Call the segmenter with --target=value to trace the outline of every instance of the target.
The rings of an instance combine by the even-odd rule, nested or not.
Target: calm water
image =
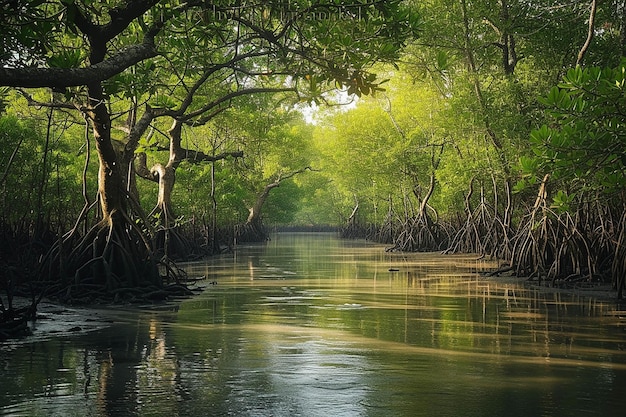
[[[174,306],[100,313],[112,320],[108,327],[81,334],[61,333],[51,340],[30,339],[0,346],[0,415],[25,416],[523,416],[625,416],[626,408],[626,314],[613,303],[541,292],[476,276],[475,270],[492,266],[475,261],[471,256],[442,256],[434,254],[387,254],[381,246],[336,240],[332,234],[279,234],[266,245],[240,248],[237,253],[189,265],[190,273],[217,282],[198,296]]]

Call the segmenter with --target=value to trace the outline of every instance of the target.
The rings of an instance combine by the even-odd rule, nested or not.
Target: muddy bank
[[[91,332],[108,327],[127,318],[129,312],[136,312],[150,310],[175,309],[182,299],[187,299],[199,293],[205,289],[197,284],[190,295],[156,303],[147,304],[100,304],[89,306],[72,306],[44,299],[37,304],[35,319],[26,321],[26,328],[18,333],[12,335],[5,339],[0,338],[0,345],[7,343],[31,342],[49,339],[53,337],[63,337]],[[13,300],[15,309],[31,305],[31,300],[16,296]]]
[[[101,329],[115,323],[115,310],[106,308],[74,307],[66,306],[46,301],[42,301],[37,305],[36,318],[26,322],[27,327],[17,335],[7,339],[12,343],[23,341],[31,342],[47,339],[51,337],[62,337],[74,334],[85,333]],[[14,301],[16,307],[29,304],[29,300],[16,298]],[[7,340],[1,341],[0,339],[0,343],[8,343]]]

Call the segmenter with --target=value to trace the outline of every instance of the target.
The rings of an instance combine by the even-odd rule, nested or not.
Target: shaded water
[[[107,313],[113,321],[108,327],[78,335],[64,334],[51,340],[27,340],[0,346],[0,415],[57,416],[555,416],[622,416],[626,414],[626,314],[612,303],[522,288],[516,283],[482,279],[473,271],[492,266],[475,260],[472,256],[443,256],[435,254],[388,254],[378,245],[338,240],[331,234],[280,234],[265,245],[239,248],[236,253],[188,265],[190,275],[206,275],[208,285],[201,295],[173,306]]]

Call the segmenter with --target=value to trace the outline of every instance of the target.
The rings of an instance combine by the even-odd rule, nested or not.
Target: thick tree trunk
[[[182,129],[184,121],[176,118],[168,131],[169,141],[169,147],[160,149],[170,151],[167,164],[156,163],[149,169],[147,165],[147,157],[145,153],[141,153],[136,157],[135,171],[140,177],[158,183],[158,197],[156,205],[151,214],[155,216],[158,229],[156,240],[156,249],[161,251],[166,257],[187,258],[201,248],[197,244],[183,235],[177,226],[173,207],[172,198],[176,180],[176,171],[180,164],[184,160],[194,163],[204,161],[213,162],[230,157],[243,157],[243,151],[224,152],[216,155],[208,155],[199,151],[191,151],[182,147]],[[213,242],[213,247],[217,247],[217,243]]]
[[[162,287],[161,279],[151,245],[142,228],[135,223],[133,213],[128,203],[125,177],[120,160],[112,141],[110,129],[110,117],[100,83],[95,83],[88,86],[89,101],[92,105],[86,112],[93,131],[99,161],[98,186],[101,220],[81,237],[72,231],[61,240],[51,249],[42,265],[41,276],[56,280],[67,287],[62,297],[65,301],[73,301],[75,296],[85,301],[85,290],[93,294],[93,285],[97,286],[110,296],[118,294],[120,289],[129,289],[139,287]]]
[[[101,81],[95,81],[87,84],[87,88],[89,104],[88,116],[92,126],[99,162],[98,188],[103,219],[104,223],[110,222],[113,216],[119,216],[124,209],[122,194],[124,189],[123,184],[123,179],[115,150],[111,138],[111,120],[107,105],[107,100],[105,96]],[[89,38],[91,46],[89,60],[92,65],[102,63],[107,53],[106,39],[99,38],[92,26],[82,28]]]
[[[166,258],[179,259],[185,259],[192,255],[193,251],[193,243],[178,230],[175,219],[175,215],[172,208],[172,196],[175,184],[176,176],[176,170],[184,157],[181,146],[182,124],[181,120],[175,120],[168,132],[170,140],[169,153],[169,157],[168,161],[165,165],[157,163],[151,168],[150,172],[152,179],[156,180],[158,184],[158,194],[157,203],[152,213],[157,218],[158,230],[157,229],[156,244],[157,248]]]
[[[111,294],[116,289],[151,285],[157,287],[162,285],[159,272],[154,259],[151,246],[143,231],[136,225],[127,202],[126,172],[121,158],[114,146],[111,135],[111,118],[107,106],[108,102],[100,80],[87,84],[88,102],[86,114],[93,131],[99,163],[98,176],[98,189],[101,214],[101,220],[82,237],[77,242],[74,234],[67,235],[67,240],[51,250],[46,268],[51,276],[59,276],[64,283],[73,282],[73,286],[81,286],[86,279],[98,285]],[[92,65],[102,62],[106,54],[106,36],[99,34],[95,27],[81,20],[81,29],[89,37],[91,48],[89,59]],[[72,298],[69,288],[66,297]]]
[[[157,206],[163,216],[164,226],[169,228],[173,223],[172,200],[172,195],[175,184],[176,175],[176,171],[185,156],[181,145],[182,141],[182,122],[175,119],[168,133],[170,137],[170,149],[169,160],[165,166],[157,165],[159,180],[159,188]]]
[[[172,166],[157,164],[152,167],[152,173],[153,177],[158,178],[158,196],[155,211],[159,213],[161,226],[166,227],[173,225],[174,214],[172,210],[172,195],[175,184],[175,170]]]
[[[147,165],[147,157],[145,153],[140,153],[136,159],[135,171],[140,177],[158,183],[158,196],[156,205],[151,214],[156,215],[160,226],[167,228],[172,226],[174,216],[172,208],[172,195],[175,184],[176,176],[176,170],[180,164],[184,157],[185,152],[180,145],[181,141],[182,123],[176,119],[168,132],[170,138],[169,155],[168,162],[164,165],[160,163],[156,163],[149,169]]]
[[[98,188],[103,219],[103,221],[109,221],[116,213],[120,214],[125,208],[123,196],[124,184],[123,177],[120,171],[116,153],[111,142],[110,131],[110,120],[108,112],[104,104],[98,104],[93,112],[92,121],[92,125],[99,161]]]
[[[173,219],[172,199],[172,195],[176,180],[176,171],[183,160],[193,163],[197,163],[202,161],[213,162],[231,157],[237,158],[244,156],[242,151],[225,152],[217,155],[208,155],[199,151],[193,152],[182,147],[182,131],[183,121],[176,119],[169,130],[168,133],[170,141],[169,146],[169,155],[168,162],[164,165],[158,163],[148,170],[147,165],[147,160],[145,154],[140,154],[138,160],[137,173],[142,177],[159,183],[157,204],[154,211],[162,214],[161,219],[167,221],[161,226],[170,227]]]

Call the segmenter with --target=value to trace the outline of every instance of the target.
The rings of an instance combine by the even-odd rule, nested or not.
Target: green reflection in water
[[[623,314],[614,305],[572,296],[545,293],[521,287],[516,283],[482,279],[473,272],[491,266],[470,256],[441,256],[437,254],[388,254],[379,245],[340,241],[329,234],[311,235],[279,235],[268,244],[238,249],[237,253],[187,265],[191,275],[206,275],[209,285],[204,293],[175,307],[149,311],[118,312],[115,326],[80,337],[56,339],[41,343],[5,346],[0,349],[0,415],[194,416],[518,416],[623,415],[622,393],[626,385],[626,352]]]

